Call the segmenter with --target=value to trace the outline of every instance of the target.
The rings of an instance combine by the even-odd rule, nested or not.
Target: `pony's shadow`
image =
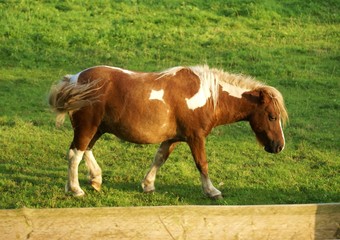
[[[201,187],[193,184],[187,184],[183,183],[177,184],[169,184],[163,183],[159,181],[155,183],[156,190],[151,193],[144,193],[141,184],[142,181],[117,181],[117,182],[110,180],[107,181],[104,176],[103,183],[103,190],[108,192],[112,192],[115,190],[120,192],[124,192],[132,195],[136,195],[136,197],[151,196],[157,195],[155,197],[156,199],[158,194],[163,196],[161,197],[169,197],[170,199],[178,201],[179,200],[186,204],[192,204],[196,205],[199,197],[201,202],[203,199],[210,200],[204,196]]]
[[[156,189],[153,194],[158,194],[178,200],[184,204],[193,205],[257,205],[280,204],[299,204],[324,202],[325,200],[320,199],[320,196],[327,196],[327,199],[334,202],[339,202],[340,198],[336,190],[325,192],[321,190],[313,189],[303,189],[287,188],[283,189],[279,188],[275,189],[257,188],[251,188],[247,187],[243,188],[239,188],[224,186],[219,187],[219,189],[222,193],[224,199],[217,200],[211,199],[205,196],[200,185],[187,183],[170,184],[159,181],[155,184]],[[121,181],[117,182],[110,181],[102,183],[110,192],[113,189],[120,191],[138,195],[140,194],[147,195],[147,193],[143,193],[143,190],[141,186],[141,182],[134,181],[128,182]]]

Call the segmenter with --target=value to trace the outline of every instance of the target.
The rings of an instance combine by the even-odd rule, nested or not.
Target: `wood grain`
[[[26,208],[14,210],[0,210],[0,239],[160,239],[164,240],[169,239],[264,239],[340,239],[339,229],[340,219],[340,203],[335,204],[280,205],[242,206],[180,206],[146,207],[89,208],[57,209],[30,209]]]

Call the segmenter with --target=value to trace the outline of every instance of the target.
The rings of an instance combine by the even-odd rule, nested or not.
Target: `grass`
[[[0,1],[0,137],[0,208],[92,207],[121,206],[186,205],[190,204],[207,205],[214,204],[225,205],[340,202],[340,168],[339,61],[339,5],[338,1],[255,1],[175,1],[149,1],[142,3],[138,1],[52,1]],[[86,170],[83,163],[80,168],[80,182],[87,194],[85,198],[75,199],[63,191],[67,174],[65,154],[72,138],[72,133],[69,121],[60,129],[55,129],[53,118],[46,101],[50,85],[68,73],[75,73],[90,66],[103,64],[143,71],[156,71],[178,65],[194,65],[203,63],[227,70],[251,75],[277,88],[283,93],[290,116],[290,122],[285,131],[287,147],[280,155],[268,155],[256,144],[255,139],[247,123],[239,123],[214,129],[207,140],[207,151],[212,182],[224,193],[224,200],[214,201],[206,198],[201,192],[199,178],[188,147],[184,144],[179,145],[160,171],[156,183],[157,192],[150,195],[142,194],[140,183],[150,164],[157,145],[135,145],[123,142],[111,135],[105,135],[96,145],[94,152],[98,161],[103,168],[104,180],[102,192],[96,193],[86,183]]]

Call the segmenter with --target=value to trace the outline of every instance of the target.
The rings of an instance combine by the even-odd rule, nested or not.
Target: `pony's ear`
[[[261,105],[262,104],[268,103],[270,100],[270,98],[268,94],[265,90],[261,89],[259,92],[259,97]]]

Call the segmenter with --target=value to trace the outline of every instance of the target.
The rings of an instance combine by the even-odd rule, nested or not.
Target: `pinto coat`
[[[74,131],[74,137],[69,150],[69,176],[66,189],[71,191],[77,196],[85,195],[78,182],[78,165],[84,156],[89,168],[92,186],[99,191],[102,182],[101,170],[94,157],[91,150],[97,140],[105,133],[111,133],[124,140],[135,143],[142,144],[161,143],[150,169],[142,183],[144,192],[150,192],[155,190],[154,183],[158,169],[162,166],[178,142],[187,142],[191,150],[195,163],[200,173],[204,193],[211,198],[220,198],[222,193],[212,185],[208,175],[208,165],[205,152],[205,139],[215,126],[241,121],[249,121],[252,128],[258,140],[268,152],[277,153],[283,149],[285,144],[282,125],[288,117],[284,104],[283,98],[279,91],[272,87],[262,84],[247,76],[232,74],[206,66],[184,67],[176,67],[157,73],[150,73],[136,72],[108,66],[100,66],[87,69],[75,75],[68,75],[57,85],[52,87],[49,98],[51,107],[57,112],[57,121],[61,124],[67,112],[69,114]]]

